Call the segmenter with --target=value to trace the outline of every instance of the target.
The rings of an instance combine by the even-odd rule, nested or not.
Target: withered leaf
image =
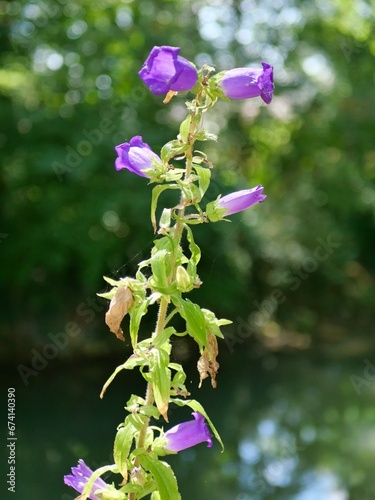
[[[218,371],[220,365],[216,360],[218,353],[218,347],[217,340],[215,335],[210,333],[208,336],[208,345],[204,349],[203,353],[198,361],[197,365],[198,371],[200,375],[200,379],[199,388],[201,387],[203,380],[209,376],[211,377],[211,384],[214,389],[217,385],[216,379],[216,375]]]
[[[111,332],[115,333],[116,337],[120,340],[125,341],[121,327],[121,322],[134,302],[133,295],[130,289],[126,287],[119,287],[116,292],[110,303],[109,309],[105,316],[105,321],[109,328]]]

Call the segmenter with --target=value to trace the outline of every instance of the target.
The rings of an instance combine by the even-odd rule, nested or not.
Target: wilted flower
[[[257,203],[263,202],[267,196],[262,194],[263,190],[263,186],[259,185],[256,187],[251,189],[238,191],[217,199],[217,200],[208,204],[206,208],[206,213],[211,222],[215,222],[222,219],[227,216],[244,210]]]
[[[166,432],[163,437],[167,439],[167,443],[165,446],[165,450],[173,452],[178,452],[203,442],[208,442],[207,447],[212,447],[212,441],[211,436],[203,415],[197,412],[192,412],[194,420],[182,423],[175,426]]]
[[[273,67],[267,63],[262,62],[263,69],[249,68],[238,68],[219,73],[216,78],[217,84],[225,96],[232,99],[245,99],[260,96],[266,104],[270,104],[274,90],[273,79]]]
[[[170,91],[181,92],[190,90],[196,85],[198,78],[198,74],[194,64],[179,55],[180,47],[163,46],[159,47],[155,46],[151,51],[141,70],[139,72],[139,76],[149,88],[153,94],[157,95],[161,94],[165,94]]]
[[[82,459],[79,459],[77,467],[71,467],[72,474],[64,476],[64,483],[69,486],[73,488],[80,493],[82,493],[85,486],[93,473],[93,472],[85,463]],[[91,492],[88,498],[91,500],[100,500],[98,496],[96,496],[96,492],[108,489],[108,485],[101,478],[95,479]]]
[[[119,145],[115,147],[118,157],[115,162],[115,167],[117,171],[126,168],[131,172],[144,177],[149,177],[145,171],[146,169],[154,169],[153,160],[161,163],[161,159],[151,149],[149,145],[143,142],[141,136],[135,136],[128,142]]]

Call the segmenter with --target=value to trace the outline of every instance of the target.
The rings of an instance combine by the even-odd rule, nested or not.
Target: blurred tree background
[[[360,352],[373,342],[374,258],[375,159],[374,138],[374,7],[361,0],[301,2],[297,0],[208,0],[196,2],[181,0],[38,1],[1,1],[0,137],[1,157],[1,279],[5,292],[2,301],[1,334],[5,340],[3,355],[29,355],[30,347],[45,343],[47,331],[56,331],[71,319],[86,329],[94,349],[103,349],[104,305],[94,296],[105,289],[102,275],[118,276],[134,274],[136,263],[148,253],[153,235],[148,221],[150,185],[126,172],[114,172],[114,146],[139,134],[158,152],[164,143],[174,137],[184,113],[183,97],[177,97],[167,106],[144,87],[137,74],[152,46],[165,44],[182,47],[182,55],[200,66],[205,63],[215,64],[217,71],[266,61],[274,65],[276,92],[269,108],[258,99],[220,104],[207,118],[206,127],[219,135],[219,144],[205,147],[215,166],[214,183],[207,200],[232,190],[264,184],[268,202],[234,218],[231,224],[213,224],[197,229],[204,256],[200,269],[204,286],[196,295],[219,314],[238,320],[227,330],[230,342],[238,338],[238,327],[250,343],[256,338],[269,349],[316,346]],[[83,349],[83,339],[77,339],[73,347]],[[254,323],[249,320],[251,313],[260,313]]]
[[[345,482],[352,499],[374,499],[375,487],[371,466],[374,456],[373,378],[375,367],[362,361],[374,355],[375,247],[375,72],[375,7],[369,0],[107,0],[0,0],[0,207],[0,236],[2,299],[0,329],[3,384],[14,383],[23,392],[17,400],[22,449],[19,456],[21,498],[68,498],[61,479],[78,457],[100,463],[110,455],[114,429],[123,417],[124,389],[130,391],[134,378],[116,380],[104,403],[96,399],[103,378],[112,372],[114,355],[123,361],[127,344],[120,344],[103,323],[107,304],[95,295],[108,289],[101,276],[133,276],[139,261],[149,256],[153,235],[149,217],[151,186],[142,178],[114,170],[115,146],[139,134],[157,153],[165,142],[175,137],[185,113],[184,96],[177,96],[167,105],[148,91],[137,74],[153,45],[180,46],[181,54],[199,67],[208,62],[220,70],[267,62],[274,65],[275,95],[269,107],[259,99],[218,104],[206,117],[205,128],[219,135],[219,143],[201,145],[215,167],[207,201],[232,191],[263,184],[267,202],[230,218],[232,222],[197,226],[196,242],[203,248],[199,272],[204,285],[191,298],[234,322],[225,329],[220,353],[219,396],[206,386],[199,397],[218,423],[228,450],[208,456],[205,447],[174,458],[186,498],[227,500],[349,498],[338,493]],[[15,366],[31,366],[31,359],[63,331],[70,333],[70,342],[53,355],[46,377],[36,372],[22,380]],[[196,353],[190,354],[189,345],[176,341],[176,355],[186,362],[189,381],[196,391]],[[318,488],[309,496],[292,496],[310,481]],[[62,371],[57,362],[80,360]],[[97,364],[99,356],[109,359]]]

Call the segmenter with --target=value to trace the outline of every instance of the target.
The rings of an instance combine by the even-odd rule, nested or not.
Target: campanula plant
[[[141,136],[137,135],[114,148],[117,154],[115,165],[117,171],[127,170],[124,180],[126,190],[126,176],[130,173],[145,178],[154,186],[151,199],[151,223],[155,233],[154,245],[149,258],[139,263],[136,275],[115,280],[104,277],[111,287],[110,291],[100,295],[110,301],[105,320],[110,330],[119,340],[131,343],[133,353],[124,363],[117,367],[102,388],[101,398],[117,374],[123,370],[138,369],[145,380],[147,387],[144,397],[132,394],[125,408],[129,412],[117,429],[113,450],[114,463],[93,471],[81,460],[64,479],[66,483],[80,493],[79,500],[134,500],[148,497],[152,500],[177,500],[181,498],[175,475],[164,457],[202,443],[212,447],[212,436],[223,446],[221,439],[214,425],[201,404],[191,397],[185,386],[186,375],[181,365],[171,361],[171,337],[190,335],[198,345],[200,353],[197,365],[200,380],[199,387],[206,378],[210,378],[212,387],[216,387],[216,379],[219,367],[217,338],[223,338],[221,327],[231,321],[217,318],[215,313],[193,302],[186,295],[203,284],[197,273],[201,252],[194,238],[193,229],[196,224],[228,220],[227,217],[263,202],[265,198],[262,185],[221,196],[202,207],[203,199],[210,184],[212,166],[205,154],[194,146],[197,141],[217,140],[216,136],[204,129],[202,118],[216,103],[218,99],[236,99],[260,97],[267,103],[271,101],[274,88],[272,66],[263,62],[262,69],[246,68],[234,69],[211,76],[215,69],[206,65],[198,71],[193,63],[179,55],[180,47],[154,47],[139,72],[140,77],[154,95],[165,94],[164,103],[168,103],[175,95],[190,92],[193,99],[186,101],[187,114],[180,126],[177,137],[166,143],[159,152],[154,152]],[[144,339],[138,338],[142,320],[152,305],[159,307],[155,329]],[[193,418],[168,429],[169,411],[171,407],[190,407]],[[160,207],[160,195],[168,189],[179,192],[179,201],[176,206]],[[120,475],[120,479],[113,482],[100,477],[109,472]],[[129,318],[125,334],[122,329],[123,320],[127,314]],[[178,315],[184,320],[176,323]]]

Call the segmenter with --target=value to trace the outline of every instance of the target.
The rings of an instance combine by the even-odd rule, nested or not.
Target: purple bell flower
[[[131,172],[143,177],[150,177],[143,170],[154,168],[152,161],[154,159],[161,163],[160,157],[153,152],[148,144],[142,142],[142,136],[135,136],[128,142],[119,145],[115,147],[118,157],[115,162],[115,167],[117,171],[124,169],[127,169]]]
[[[263,69],[247,68],[238,68],[230,70],[224,72],[222,77],[218,81],[219,86],[226,97],[233,99],[245,99],[260,96],[267,105],[271,102],[274,90],[273,79],[273,66],[269,65],[268,63],[262,62]]]
[[[196,85],[198,78],[198,73],[193,63],[178,55],[180,47],[163,46],[159,47],[155,46],[151,51],[141,70],[139,72],[139,76],[149,88],[154,95],[167,94],[170,91],[181,92],[190,90]]]
[[[256,187],[251,189],[245,190],[241,190],[227,195],[219,199],[218,203],[218,207],[226,209],[225,216],[231,215],[238,212],[242,211],[248,208],[257,203],[263,202],[267,196],[262,194],[263,188],[260,184]]]
[[[244,210],[257,203],[263,202],[267,196],[262,194],[263,190],[263,186],[259,185],[256,187],[251,189],[234,192],[222,197],[208,204],[206,208],[206,214],[211,222],[216,222],[222,220],[227,216]]]
[[[64,476],[64,483],[69,486],[73,488],[81,494],[93,472],[85,463],[82,459],[79,459],[77,467],[71,467],[72,474]],[[88,498],[91,500],[99,500],[99,497],[95,495],[95,492],[99,490],[108,490],[108,485],[101,478],[97,478],[94,483],[90,494]]]
[[[203,442],[208,442],[207,447],[212,447],[212,441],[211,436],[203,415],[197,412],[192,412],[194,420],[182,423],[175,426],[166,432],[163,437],[167,439],[167,443],[165,446],[165,450],[173,452],[178,452]]]

